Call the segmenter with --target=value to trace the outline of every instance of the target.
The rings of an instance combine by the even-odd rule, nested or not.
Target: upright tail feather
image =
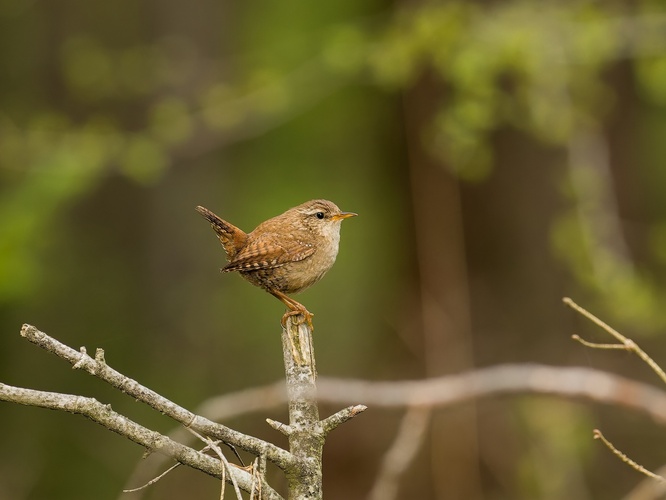
[[[247,234],[243,231],[235,226],[222,219],[206,208],[198,205],[196,209],[211,225],[218,237],[229,259],[232,259],[245,244],[247,239]]]
[[[232,233],[234,228],[228,223],[206,208],[201,206],[197,206],[196,209],[202,216],[208,220],[215,231],[219,235]]]

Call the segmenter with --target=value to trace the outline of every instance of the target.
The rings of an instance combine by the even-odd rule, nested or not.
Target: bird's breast
[[[308,288],[316,283],[328,272],[335,262],[338,251],[339,238],[328,240],[320,240],[315,252],[309,257],[301,261],[292,262],[279,269],[278,273],[283,275],[282,286],[281,291],[288,294],[298,293]]]

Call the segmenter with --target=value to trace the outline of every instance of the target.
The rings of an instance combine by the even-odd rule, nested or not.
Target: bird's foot
[[[274,289],[268,289],[266,290],[281,301],[287,306],[288,310],[282,317],[281,322],[282,327],[286,329],[286,324],[288,319],[293,316],[297,317],[294,322],[298,326],[306,322],[310,330],[314,330],[312,319],[314,315],[307,310],[305,306],[288,296],[284,293]]]
[[[306,323],[311,330],[314,330],[312,319],[314,314],[309,312],[305,307],[301,305],[301,308],[289,310],[283,316],[281,321],[281,325],[286,329],[286,323],[289,317],[295,317],[294,322],[297,326],[301,324]]]

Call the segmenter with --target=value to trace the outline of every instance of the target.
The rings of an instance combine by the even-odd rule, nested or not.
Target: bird
[[[247,233],[216,215],[205,207],[197,206],[196,210],[209,222],[225,251],[228,262],[220,271],[225,272],[237,272],[250,283],[263,289],[284,303],[288,309],[280,321],[284,328],[289,317],[302,315],[297,320],[297,325],[306,322],[312,330],[312,315],[306,307],[289,296],[301,292],[318,282],[332,267],[338,254],[341,224],[342,220],[356,216],[356,212],[342,212],[335,203],[322,199],[316,199],[301,204],[259,224],[252,232]]]

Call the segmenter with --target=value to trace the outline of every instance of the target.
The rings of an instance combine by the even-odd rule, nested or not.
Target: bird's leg
[[[287,295],[279,291],[272,289],[268,289],[269,292],[284,303],[289,309],[283,316],[281,320],[281,325],[285,330],[293,359],[298,365],[302,364],[303,358],[300,348],[297,347],[292,336],[293,335],[298,333],[300,324],[307,322],[311,332],[313,330],[312,319],[312,314],[303,305],[287,296]],[[303,321],[295,321],[296,329],[295,333],[287,329],[286,326],[287,319],[291,316],[301,316],[306,319]],[[300,347],[300,339],[298,343]]]
[[[286,322],[288,317],[302,315],[305,321],[296,322],[299,324],[306,322],[311,330],[314,330],[312,319],[314,314],[309,312],[303,305],[279,291],[274,289],[270,289],[269,292],[285,304],[289,310],[283,316],[281,322],[282,326],[286,328]]]

